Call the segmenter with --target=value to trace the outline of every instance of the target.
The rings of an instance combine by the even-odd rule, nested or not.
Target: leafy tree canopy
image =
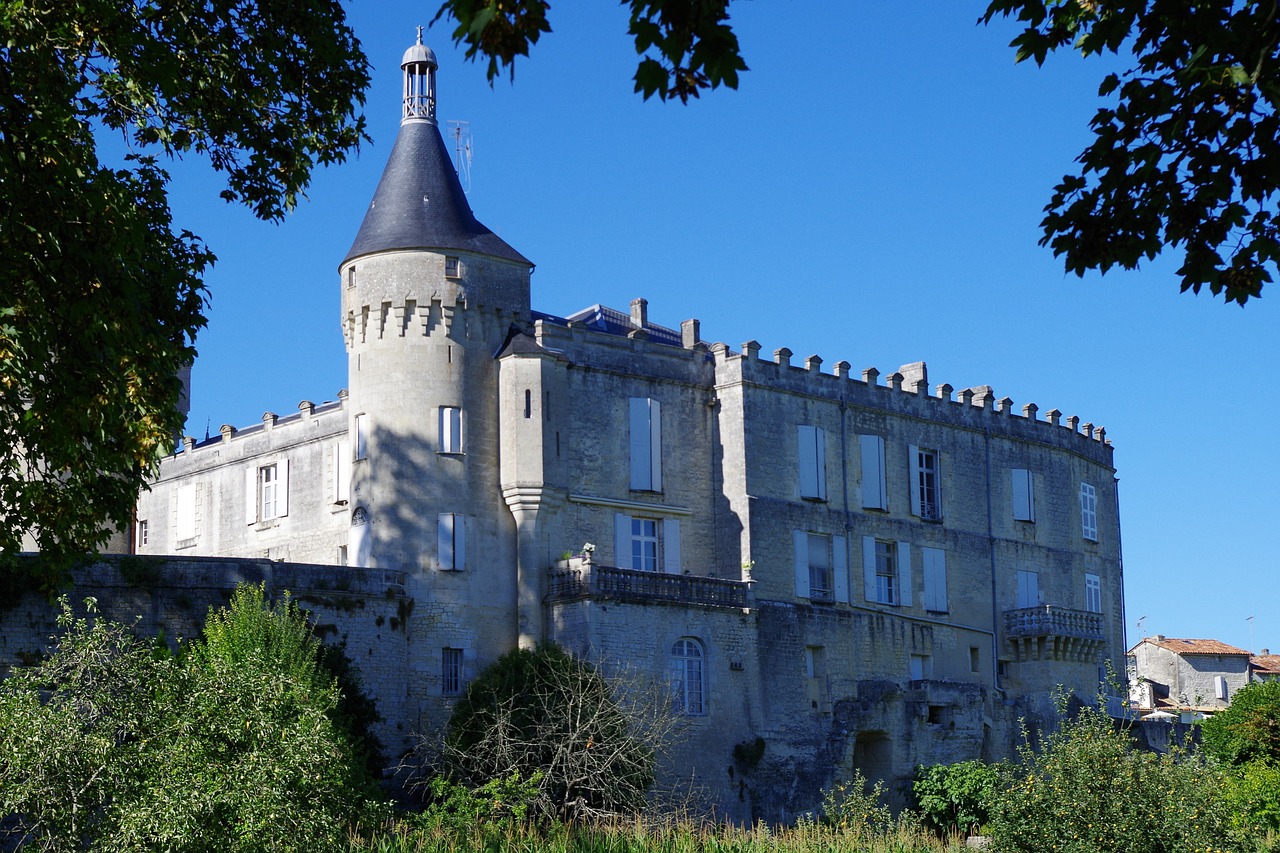
[[[1201,724],[1203,747],[1208,754],[1229,765],[1240,765],[1257,761],[1280,767],[1280,681],[1248,684],[1232,696],[1230,705]]]
[[[1075,274],[1119,266],[1132,270],[1167,247],[1182,250],[1181,288],[1198,293],[1204,286],[1227,301],[1242,304],[1261,293],[1280,260],[1280,211],[1276,210],[1280,181],[1280,53],[1280,19],[1276,4],[1227,0],[1191,3],[1186,0],[992,0],[982,20],[1012,15],[1025,25],[1013,42],[1019,61],[1030,59],[1041,65],[1049,53],[1067,46],[1086,56],[1126,51],[1134,57],[1130,69],[1106,76],[1098,92],[1107,101],[1092,120],[1094,140],[1078,158],[1079,172],[1064,177],[1047,205],[1043,239]]]
[[[253,0],[58,0],[0,0],[0,246],[0,530],[0,557],[16,553],[29,533],[46,558],[47,582],[56,582],[71,557],[104,545],[111,525],[123,530],[148,472],[181,428],[179,372],[194,358],[194,335],[205,324],[202,274],[216,258],[194,234],[172,228],[161,158],[199,153],[228,178],[222,197],[246,204],[261,219],[278,220],[304,193],[315,165],[339,162],[365,137],[358,107],[369,78],[367,62],[337,0],[306,0],[285,4]],[[131,153],[114,168],[99,162],[96,134],[119,134]]]

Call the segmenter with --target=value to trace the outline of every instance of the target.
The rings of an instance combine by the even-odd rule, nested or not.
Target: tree
[[[100,618],[75,618],[63,598],[62,632],[51,654],[37,666],[21,669],[0,684],[0,816],[10,816],[5,827],[40,849],[60,851],[128,849],[274,851],[341,849],[352,826],[382,819],[386,814],[365,774],[351,734],[338,721],[339,690],[320,662],[320,651],[304,617],[290,600],[267,605],[260,587],[241,587],[226,610],[210,614],[204,640],[174,654],[124,627]]]
[[[1280,767],[1280,680],[1246,685],[1232,696],[1230,705],[1201,723],[1203,749],[1214,758],[1228,765],[1239,766],[1256,761]]]
[[[628,31],[641,58],[634,78],[636,91],[646,99],[655,95],[661,100],[698,98],[702,90],[722,86],[737,88],[739,72],[747,70],[735,32],[728,23],[730,0],[622,0],[631,10]],[[456,44],[466,44],[466,58],[486,57],[488,80],[492,81],[505,69],[514,77],[514,62],[517,56],[526,56],[543,33],[552,31],[548,20],[549,0],[444,0],[432,22],[448,16],[457,22],[453,35]]]
[[[228,177],[222,197],[247,204],[258,217],[274,221],[295,205],[316,165],[340,162],[365,135],[357,108],[369,78],[366,60],[337,0],[304,0],[287,4],[242,0],[173,0],[33,2],[0,0],[0,245],[0,479],[0,557],[14,555],[30,533],[45,557],[45,584],[56,584],[70,559],[104,545],[112,528],[125,529],[140,487],[181,429],[179,372],[194,358],[194,337],[205,322],[201,276],[216,258],[190,231],[173,231],[161,158],[197,152]],[[98,161],[97,137],[118,133],[130,152],[113,168]]]
[[[1202,3],[1149,0],[992,0],[982,20],[988,22],[997,16],[1016,16],[1026,27],[1013,41],[1018,62],[1029,58],[1042,65],[1048,53],[1068,46],[1086,56],[1129,50],[1134,58],[1131,69],[1106,75],[1098,94],[1109,101],[1092,119],[1094,140],[1079,157],[1079,173],[1063,177],[1046,208],[1041,245],[1049,245],[1070,272],[1105,271],[1116,265],[1131,270],[1169,248],[1182,249],[1181,289],[1199,293],[1202,287],[1239,305],[1259,295],[1280,261],[1280,116],[1280,14],[1275,4],[1218,0]]]
[[[563,818],[639,812],[645,806],[647,790],[654,784],[658,753],[670,744],[680,721],[672,708],[670,691],[661,686],[620,677],[605,678],[596,668],[550,644],[532,650],[516,649],[500,657],[471,684],[450,719],[444,745],[446,772],[452,779],[473,789],[497,780],[527,780],[537,785],[537,795],[531,804],[542,817]]]

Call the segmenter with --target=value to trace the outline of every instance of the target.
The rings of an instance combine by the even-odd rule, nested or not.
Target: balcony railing
[[[1004,628],[1005,640],[1016,659],[1021,661],[1045,659],[1086,661],[1093,658],[1101,650],[1106,638],[1101,614],[1047,605],[1005,611]]]
[[[548,597],[552,601],[579,598],[600,597],[641,602],[667,602],[712,607],[742,609],[750,606],[749,590],[750,584],[746,582],[700,576],[643,571],[594,564],[583,560],[572,560],[567,568],[552,569],[549,576]]]

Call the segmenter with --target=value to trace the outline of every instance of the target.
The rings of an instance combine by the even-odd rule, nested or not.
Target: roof
[[[1131,652],[1144,643],[1148,643],[1181,655],[1227,655],[1250,656],[1249,652],[1213,639],[1193,639],[1171,638],[1158,636],[1145,638],[1135,645]]]
[[[578,322],[593,330],[623,336],[637,329],[632,323],[630,314],[598,304],[572,314],[560,322]],[[682,346],[682,336],[680,332],[663,326],[646,322],[643,327],[651,341],[676,346]]]
[[[1259,675],[1280,677],[1280,655],[1266,654],[1268,655],[1258,655],[1251,657],[1251,663],[1254,669]]]
[[[457,250],[492,256],[532,266],[531,262],[477,220],[471,210],[436,124],[425,120],[403,121],[376,191],[355,239],[343,262],[376,252],[412,249]]]

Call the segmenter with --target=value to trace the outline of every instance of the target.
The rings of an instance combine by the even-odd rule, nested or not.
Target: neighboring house
[[[1264,681],[1280,681],[1280,655],[1274,655],[1270,653],[1269,649],[1265,648],[1250,658],[1250,664],[1251,680],[1259,682]]]
[[[368,568],[403,577],[406,601],[385,630],[408,648],[401,663],[379,662],[383,646],[350,632],[349,646],[388,719],[383,737],[395,754],[419,731],[440,727],[469,681],[507,650],[551,640],[608,668],[625,666],[670,685],[690,738],[668,761],[668,774],[691,782],[731,821],[782,820],[818,806],[823,787],[858,770],[898,786],[917,764],[1009,755],[1020,737],[1020,719],[1048,716],[1059,684],[1092,698],[1107,664],[1122,659],[1124,613],[1113,449],[1101,427],[996,397],[990,387],[930,386],[923,361],[888,374],[809,356],[794,365],[786,347],[765,358],[753,339],[736,348],[702,340],[697,319],[671,329],[651,322],[643,298],[621,311],[595,305],[563,318],[531,308],[530,261],[474,219],[435,122],[435,56],[419,42],[405,54],[403,122],[380,185],[339,271],[342,331],[349,357],[349,392],[205,441],[187,440],[137,505],[136,550],[139,554],[243,557]],[[778,293],[800,292],[779,270]],[[777,294],[753,293],[763,310]],[[376,623],[357,607],[350,618]]]
[[[1130,662],[1130,699],[1140,710],[1162,710],[1178,713],[1211,713],[1226,707],[1235,693],[1250,682],[1250,652],[1210,639],[1182,639],[1156,635],[1142,640],[1128,651]]]

